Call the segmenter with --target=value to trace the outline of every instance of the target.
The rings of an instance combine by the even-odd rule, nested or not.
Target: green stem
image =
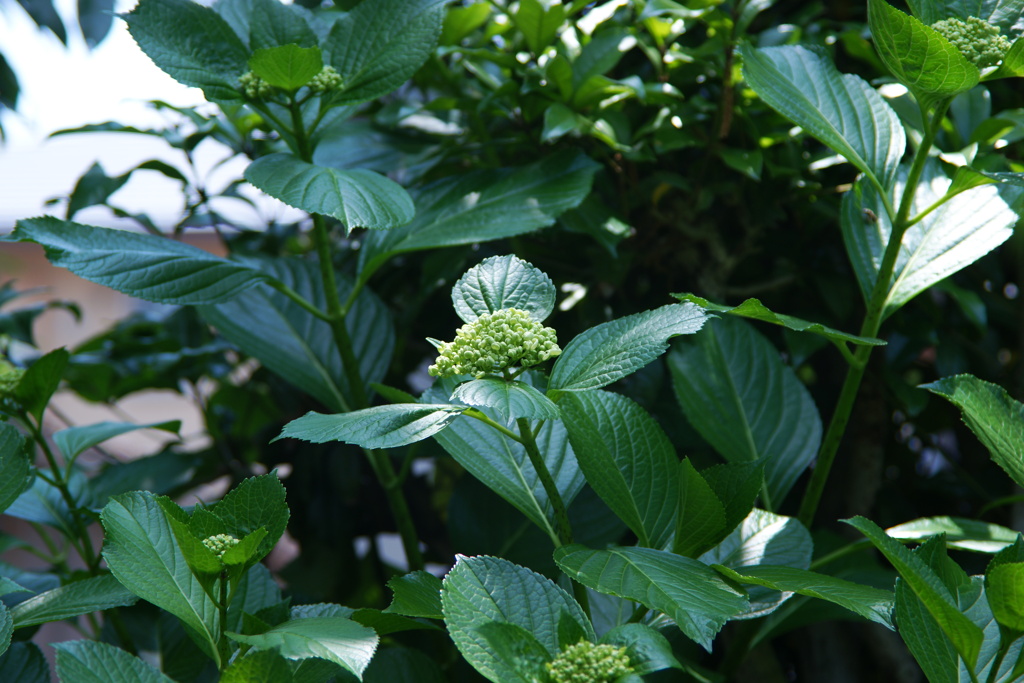
[[[267,284],[284,295],[299,306],[305,311],[321,320],[329,322],[329,316],[295,291],[287,285],[277,280],[268,280]]]
[[[892,223],[892,228],[859,335],[866,337],[876,337],[886,313],[886,305],[892,284],[892,279],[903,238],[911,223],[909,217],[916,191],[938,129],[948,106],[948,101],[938,107],[928,125],[921,144],[915,153],[898,210]],[[808,528],[812,524],[840,443],[845,432],[872,350],[872,346],[860,346],[855,353],[843,384],[837,404],[821,446],[813,472],[798,513],[799,520]],[[884,191],[881,196],[886,199]]]
[[[471,408],[464,411],[463,415],[476,419],[493,428],[514,441],[518,443],[524,443],[520,435],[508,429],[490,418],[485,414],[478,410]]]

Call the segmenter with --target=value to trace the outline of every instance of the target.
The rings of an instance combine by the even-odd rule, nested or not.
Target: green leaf
[[[670,643],[660,632],[645,624],[635,623],[627,623],[612,629],[603,635],[598,642],[626,648],[630,662],[635,674],[641,675],[669,668],[683,669],[683,667],[675,657]]]
[[[236,658],[222,674],[218,683],[289,683],[293,680],[292,669],[287,660],[273,650],[252,650],[244,656]]]
[[[43,414],[53,394],[58,387],[69,359],[69,354],[63,347],[52,351],[38,359],[28,368],[15,389],[15,397],[28,413],[33,416],[38,424],[42,424]]]
[[[82,639],[53,644],[53,648],[57,651],[56,662],[57,673],[62,683],[174,683],[172,680],[136,656],[124,650],[106,643]]]
[[[887,317],[919,293],[977,260],[1007,240],[1012,233],[1018,217],[1011,207],[1012,198],[1020,196],[1022,190],[1011,186],[986,185],[970,189],[954,196],[909,228],[904,235],[883,313]],[[891,230],[891,223],[874,188],[861,181],[844,196],[841,213],[844,241],[866,301],[870,296]],[[951,183],[934,159],[928,159],[915,195],[911,213],[915,217],[945,196]],[[895,197],[903,194],[908,168],[903,166],[894,188]]]
[[[536,681],[547,680],[545,663],[551,660],[552,655],[530,632],[521,626],[499,621],[492,621],[477,625],[472,631],[475,637],[486,642],[484,657],[477,655],[467,659],[472,666],[485,675],[491,671],[496,671],[499,677],[491,679],[503,683],[532,683]]]
[[[21,628],[74,617],[115,607],[132,605],[137,601],[136,596],[119,583],[112,575],[92,577],[37,594],[21,602],[10,611],[16,628]]]
[[[28,521],[50,525],[70,537],[77,533],[77,526],[72,512],[59,489],[49,483],[41,477],[33,477],[31,484],[6,510],[7,515]],[[78,507],[89,507],[91,502],[88,498],[88,480],[80,469],[73,469],[67,483],[70,496]],[[52,477],[50,470],[44,468],[41,472]]]
[[[39,646],[29,642],[14,642],[8,650],[0,655],[0,679],[12,681],[19,683],[51,683],[50,667]]]
[[[678,458],[670,441],[656,421],[641,407],[626,397],[603,391],[570,392],[559,399],[563,418],[578,463],[588,482],[603,500],[636,534],[640,545],[659,549],[665,547],[676,528],[675,519],[679,502]]]
[[[700,475],[706,482],[719,500],[723,504],[726,532],[732,532],[739,524],[750,516],[762,487],[764,481],[763,466],[752,463],[724,463],[701,470]]]
[[[108,176],[99,162],[95,162],[79,179],[68,200],[65,217],[69,220],[82,209],[107,202],[108,198],[116,192],[127,183],[131,176],[131,172],[115,177]]]
[[[942,19],[950,17],[965,19],[969,16],[975,16],[1000,28],[1004,34],[1019,31],[1021,18],[1024,13],[1024,6],[1017,0],[907,0],[913,13],[924,23],[930,25]]]
[[[766,497],[763,501],[768,508],[778,508],[795,482],[816,456],[822,437],[821,420],[811,395],[791,368],[785,365],[775,347],[751,326],[732,317],[715,321],[685,344],[679,344],[669,354],[668,363],[677,397],[688,420],[707,442],[728,462],[758,462],[764,464]]]
[[[247,0],[246,4],[250,11],[248,31],[249,45],[253,51],[269,48],[292,45],[303,48],[316,47],[319,41],[316,34],[309,25],[297,5],[285,5],[277,0]]]
[[[875,46],[882,60],[897,79],[909,88],[919,102],[927,107],[939,101],[951,98],[974,87],[979,82],[980,72],[956,47],[936,31],[919,20],[892,7],[884,0],[868,0],[868,20]]]
[[[561,213],[578,205],[589,194],[593,176],[599,166],[584,154],[566,151],[553,154],[535,163],[522,167],[497,170],[481,170],[438,181],[417,192],[415,197],[416,215],[410,223],[398,229],[367,235],[360,253],[361,278],[365,278],[393,255],[403,252],[475,243],[514,236],[552,225]]]
[[[727,523],[725,506],[722,501],[704,478],[694,467],[688,458],[680,462],[679,485],[679,508],[676,519],[676,526],[672,549],[675,553],[689,557],[697,557],[719,543],[731,530]]]
[[[0,657],[9,649],[14,629],[13,623],[13,619],[5,603],[0,602]],[[0,668],[1,673],[3,668]]]
[[[989,604],[996,620],[1005,627],[1017,633],[1024,632],[1024,563],[1018,562],[1001,564],[990,569],[985,575],[985,589]]]
[[[364,448],[392,448],[409,444],[425,439],[446,428],[466,410],[466,406],[447,404],[391,404],[340,414],[327,415],[311,412],[286,424],[281,433],[275,440],[283,438],[295,438],[315,443],[324,443],[330,441],[341,441],[358,445]]]
[[[299,660],[316,657],[332,662],[361,678],[376,649],[379,639],[373,630],[343,617],[314,617],[288,620],[259,635],[244,635],[230,632],[226,634],[236,641],[263,650],[275,650],[285,658]]]
[[[220,302],[232,298],[267,277],[258,270],[240,263],[223,259],[201,249],[171,239],[69,222],[50,217],[19,220],[13,235],[16,240],[36,242],[45,248],[47,257],[53,265],[67,269],[83,278],[132,296],[160,303],[189,305]]]
[[[275,471],[267,474],[245,479],[225,495],[223,499],[209,509],[225,526],[226,532],[240,539],[246,538],[264,528],[267,534],[258,542],[258,549],[249,564],[259,560],[270,552],[284,533],[289,519],[289,513],[284,486]],[[228,563],[231,558],[226,552],[223,560]],[[245,551],[240,544],[238,553]]]
[[[575,600],[546,577],[502,559],[485,556],[469,558],[459,555],[455,566],[444,579],[441,596],[445,621],[450,635],[465,659],[484,676],[492,681],[521,680],[514,662],[493,654],[493,639],[488,637],[486,626],[495,623],[520,627],[533,636],[551,658],[561,650],[563,632],[575,632],[573,643],[584,637],[593,642],[595,636],[592,626]]]
[[[1000,387],[969,375],[955,375],[921,386],[949,400],[961,410],[963,420],[990,452],[992,459],[1019,485],[1024,486],[1024,405],[1014,400]]]
[[[538,322],[545,320],[553,311],[556,298],[555,286],[547,275],[529,263],[512,255],[488,257],[468,271],[457,281],[452,290],[452,298],[456,313],[466,323],[474,322],[482,315],[505,309],[513,308],[526,311]]]
[[[175,539],[170,523],[155,496],[147,492],[131,492],[112,499],[101,511],[101,520],[106,534],[103,556],[115,577],[127,588],[138,596],[178,617],[196,642],[216,662],[220,661],[217,645],[220,626],[217,606],[206,593],[197,577],[193,575]]]
[[[181,420],[171,421],[138,425],[130,423],[118,422],[102,422],[85,426],[67,428],[53,434],[54,442],[65,458],[72,459],[88,449],[109,439],[135,430],[153,428],[177,434],[181,429]]]
[[[723,565],[731,569],[745,568],[755,565],[774,565],[805,569],[809,568],[813,551],[813,543],[807,529],[795,518],[778,515],[755,508],[739,526],[714,548],[703,554],[699,559],[706,564]],[[749,603],[746,611],[736,618],[752,618],[769,614],[790,597],[789,593],[781,592],[762,587],[748,589]]]
[[[748,299],[735,307],[712,303],[693,294],[673,294],[672,296],[682,301],[687,301],[695,304],[710,312],[728,314],[778,325],[797,332],[805,332],[822,336],[835,343],[848,343],[859,345],[881,346],[887,344],[884,340],[845,333],[819,323],[813,323],[791,316],[772,312],[756,298]]]
[[[390,579],[387,584],[394,594],[391,604],[383,611],[406,616],[436,619],[442,619],[441,595],[442,583],[440,579],[424,571],[420,570]]]
[[[1019,633],[1011,633],[1002,628],[993,614],[988,593],[985,586],[985,578],[981,576],[972,576],[965,585],[960,587],[958,601],[961,611],[977,626],[984,631],[984,639],[975,669],[979,681],[998,683],[1014,683],[1020,681],[1021,671],[1014,672],[1014,662],[1018,669],[1021,665],[1019,659],[1024,649],[1024,640]],[[965,663],[960,660],[959,667],[960,681],[969,678]],[[1001,662],[997,662],[1005,645],[1006,651]],[[998,663],[997,671],[991,670]]]
[[[553,41],[566,18],[566,8],[559,2],[554,3],[549,0],[521,0],[517,10],[512,16],[513,22],[523,35],[530,50],[535,55],[540,55]]]
[[[650,363],[667,349],[669,339],[678,335],[694,333],[701,329],[706,318],[702,310],[696,305],[686,303],[668,305],[601,324],[584,331],[567,344],[553,366],[548,391],[580,391],[600,388],[629,375]]]
[[[952,596],[934,571],[897,541],[889,537],[879,527],[869,520],[859,516],[844,521],[860,531],[882,552],[916,596],[923,604],[929,615],[936,620],[943,632],[950,640],[959,654],[970,667],[974,667],[983,641],[982,630],[965,617],[956,605]]]
[[[594,590],[639,602],[672,618],[686,635],[710,652],[712,640],[727,620],[744,611],[747,606],[746,596],[728,585],[716,572],[697,560],[654,549],[617,547],[606,550],[592,550],[579,545],[569,545],[557,549],[554,556],[557,565],[572,578]]]
[[[31,486],[34,476],[31,469],[31,462],[29,452],[25,449],[26,441],[14,427],[7,423],[0,423],[0,512],[4,511],[12,504]]]
[[[12,593],[23,592],[34,592],[27,588],[22,586],[15,581],[5,576],[0,576],[0,596],[4,596]]]
[[[380,174],[361,169],[347,170],[318,166],[304,161],[289,153],[276,153],[261,157],[247,167],[244,178],[259,189],[291,206],[307,212],[333,216],[343,223],[348,231],[358,228],[387,229],[404,225],[412,219],[415,211],[411,198],[401,186]]]
[[[893,630],[892,613],[894,606],[894,592],[851,582],[831,576],[793,567],[764,565],[740,567],[738,571],[719,565],[714,565],[715,569],[727,577],[740,583],[757,585],[778,591],[792,592],[833,602],[867,619]]]
[[[200,308],[201,315],[224,336],[246,353],[260,361],[262,365],[333,410],[344,411],[356,403],[354,388],[349,385],[341,358],[328,323],[316,317],[282,294],[262,284],[229,302]],[[351,338],[360,376],[369,385],[382,379],[390,364],[395,338],[390,311],[380,299],[364,286],[346,318],[345,324]],[[317,263],[288,258],[254,261],[259,268],[287,286],[321,310],[326,309],[326,299]],[[351,281],[338,277],[339,298],[344,301],[352,290]]]
[[[985,81],[999,78],[1024,76],[1024,37],[1018,36],[1004,56],[1001,64],[995,73],[986,77]]]
[[[471,406],[492,408],[504,418],[559,419],[559,411],[556,405],[537,389],[523,382],[517,381],[508,381],[498,378],[483,378],[465,382],[459,385],[452,394],[451,400],[456,400]]]
[[[200,87],[210,100],[235,100],[240,98],[237,80],[247,69],[248,51],[226,21],[212,9],[189,0],[142,0],[125,18],[130,34],[157,66],[184,85]]]
[[[319,47],[304,47],[293,44],[281,45],[281,46],[258,49],[254,52],[248,63],[254,74],[270,85],[288,90],[295,90],[306,84],[323,69],[323,63]]]
[[[897,166],[905,150],[906,141],[903,127],[896,113],[867,82],[855,75],[840,73],[828,58],[813,50],[798,46],[787,46],[758,49],[743,44],[740,49],[743,60],[743,74],[746,81],[765,102],[841,155],[870,178],[877,186],[890,187],[895,178]]]
[[[1018,537],[1018,532],[1000,525],[956,517],[943,516],[917,519],[886,529],[886,535],[901,541],[919,541],[940,534],[945,534],[946,542],[948,547],[978,552],[995,553],[1014,543]]]
[[[553,508],[546,492],[523,446],[476,419],[461,419],[433,436],[451,456],[471,474],[515,507],[553,539],[558,538]],[[535,436],[540,452],[564,502],[568,506],[583,486],[584,478],[579,469],[564,426],[561,420],[547,420]],[[451,380],[437,383],[420,398],[424,401],[444,401],[451,392]],[[480,411],[499,423],[503,419],[492,409],[484,408]],[[537,433],[537,423],[530,426]]]
[[[386,2],[362,2],[334,23],[324,43],[325,61],[335,67],[343,79],[343,90],[339,101],[353,104],[377,98],[396,89],[411,77],[432,53],[440,34],[445,12],[443,5],[446,0],[390,0]]]

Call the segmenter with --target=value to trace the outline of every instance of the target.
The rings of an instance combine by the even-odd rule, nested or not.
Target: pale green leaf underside
[[[893,592],[851,582],[831,576],[793,567],[769,565],[739,567],[735,570],[716,564],[715,569],[737,582],[756,585],[779,591],[792,592],[829,601],[893,630],[892,613],[894,606]]]
[[[57,651],[56,661],[57,671],[62,683],[175,683],[170,679],[146,662],[122,649],[106,643],[87,640],[73,640],[52,645]]]
[[[711,322],[706,329],[685,343],[678,344],[668,355],[668,363],[677,397],[688,420],[725,460],[732,462],[764,461],[765,485],[771,507],[777,507],[816,454],[822,438],[821,418],[810,394],[791,368],[784,364],[776,348],[749,324],[735,318],[723,318]]]
[[[562,546],[555,553],[555,559],[560,568],[572,577],[594,590],[639,602],[651,609],[659,610],[675,620],[680,630],[710,652],[712,640],[727,620],[744,611],[747,606],[746,596],[731,587],[715,572],[702,562],[663,551],[634,547],[618,547],[605,550],[592,550],[579,545]]]
[[[613,320],[588,329],[569,342],[554,364],[550,378],[549,391],[580,391],[600,388],[629,375],[645,366],[667,350],[670,337],[698,332],[705,322],[706,317],[701,307],[688,303],[671,304],[655,309]]]
[[[919,293],[977,260],[1004,242],[1011,236],[1018,217],[1005,199],[1021,193],[1017,187],[985,185],[966,190],[946,202],[909,228],[904,235],[884,309],[884,316],[890,315]],[[874,189],[861,180],[842,200],[842,226],[844,241],[865,298],[870,297],[891,231],[891,224]],[[925,166],[914,200],[912,215],[922,212],[945,195],[951,183],[934,160],[930,160]],[[907,169],[903,166],[893,192],[898,196],[902,194]]]
[[[678,507],[679,481],[678,459],[670,441],[656,421],[636,403],[623,396],[604,391],[570,392],[559,401],[577,460],[589,483],[610,508],[637,534],[640,545],[662,549],[672,536]]]
[[[338,617],[310,617],[291,620],[278,625],[259,635],[244,635],[228,632],[228,636],[237,641],[263,650],[274,649],[286,658],[296,660],[311,658],[321,658],[332,662],[361,678],[376,649],[379,639],[373,630],[346,618]]]
[[[458,386],[450,398],[475,407],[491,407],[505,418],[556,419],[560,416],[556,405],[537,389],[523,382],[517,381],[508,381],[498,378],[483,378],[466,382]]]
[[[482,315],[500,310],[513,308],[527,311],[535,321],[541,322],[546,319],[554,309],[556,294],[555,286],[547,275],[527,262],[511,255],[488,257],[466,272],[456,283],[452,290],[452,299],[456,312],[464,322],[471,323]]]
[[[889,70],[923,102],[928,103],[953,97],[974,87],[979,82],[980,71],[963,56],[958,49],[936,31],[919,20],[892,7],[884,0],[868,0],[869,22],[876,49]]]
[[[786,117],[844,157],[861,171],[873,178],[878,186],[889,187],[894,179],[897,166],[905,150],[906,141],[903,127],[896,113],[867,82],[855,75],[841,74],[827,57],[813,50],[798,46],[787,46],[757,49],[745,45],[741,47],[744,78],[763,100]]]
[[[286,424],[278,438],[295,438],[316,443],[339,441],[355,444],[365,448],[392,448],[416,442],[429,437],[444,429],[465,411],[467,407],[450,404],[391,404],[345,413],[329,415],[311,412]]]
[[[257,49],[249,60],[249,66],[256,75],[271,85],[289,90],[294,90],[306,84],[321,71],[323,64],[319,47],[304,48],[294,44],[289,44],[281,46]]]
[[[822,336],[833,342],[845,342],[857,345],[881,346],[887,344],[884,340],[845,333],[819,323],[812,323],[790,315],[776,313],[768,309],[756,298],[747,299],[737,306],[730,306],[713,303],[693,294],[672,294],[676,299],[693,303],[710,312],[729,314],[782,326],[793,331],[810,333]]]
[[[136,603],[137,597],[112,576],[105,575],[90,578],[68,584],[33,596],[16,605],[11,611],[16,629],[69,618],[115,607],[130,605]]]
[[[963,420],[990,452],[993,459],[1019,486],[1024,486],[1024,404],[1015,400],[1002,388],[969,375],[958,375],[942,379],[922,387],[949,400],[961,410]]]
[[[49,217],[20,220],[13,234],[16,240],[36,242],[44,247],[47,257],[53,265],[67,269],[83,278],[132,296],[160,303],[187,305],[215,303],[230,299],[269,277],[254,268],[218,257],[201,249],[167,238],[81,224]]]
[[[89,448],[114,437],[140,429],[152,428],[177,433],[181,425],[179,420],[165,422],[142,424],[138,424],[115,422],[103,422],[85,426],[73,427],[62,430],[53,434],[54,442],[66,458],[73,458]]]
[[[445,621],[450,635],[463,656],[479,671],[493,681],[505,679],[495,677],[500,662],[488,652],[488,642],[483,631],[489,623],[498,622],[519,627],[533,635],[552,658],[560,649],[560,631],[568,626],[578,631],[580,638],[595,639],[593,628],[574,599],[548,578],[500,558],[481,556],[470,558],[459,556],[455,566],[444,579],[441,596]]]
[[[275,153],[258,159],[248,166],[244,177],[259,189],[291,206],[307,212],[333,216],[343,223],[349,231],[356,228],[389,229],[406,224],[412,219],[415,211],[411,198],[401,186],[382,175],[362,169],[346,170],[314,165],[287,153]]]
[[[947,547],[986,553],[995,553],[1016,541],[1018,532],[1000,525],[957,517],[942,516],[917,519],[886,529],[886,534],[893,538],[903,541],[921,541],[939,534],[945,534]]]

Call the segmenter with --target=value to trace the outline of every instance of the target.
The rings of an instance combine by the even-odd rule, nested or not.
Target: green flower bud
[[[0,397],[13,397],[14,392],[25,372],[25,370],[14,366],[5,360],[0,359]]]
[[[560,354],[555,331],[532,319],[528,312],[519,309],[509,308],[482,315],[475,321],[457,329],[455,341],[437,344],[439,354],[436,362],[428,369],[429,375],[442,377],[464,374],[471,374],[478,378],[488,374],[499,372],[516,364],[526,367],[538,364]]]
[[[240,543],[240,539],[228,534],[219,534],[202,539],[203,545],[216,554],[218,558],[222,558],[226,551]]]
[[[263,99],[270,96],[273,92],[274,88],[268,83],[259,77],[254,72],[250,71],[241,76],[239,79],[240,86],[247,99],[254,100]]]
[[[618,647],[607,644],[595,644],[582,639],[579,643],[566,648],[552,661],[545,665],[553,683],[610,683],[623,676],[633,673],[625,647]]]
[[[307,84],[311,91],[318,93],[322,93],[340,88],[342,84],[342,76],[331,66],[324,66],[320,73],[313,77]]]
[[[965,20],[953,17],[933,23],[932,28],[954,45],[962,55],[980,69],[995,65],[1002,60],[1011,45],[1010,41],[1000,33],[1000,29],[976,17],[969,17]]]

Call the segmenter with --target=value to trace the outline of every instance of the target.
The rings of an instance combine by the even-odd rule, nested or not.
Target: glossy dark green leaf
[[[861,171],[871,177],[878,186],[889,187],[895,178],[897,166],[905,150],[905,136],[902,124],[894,111],[868,83],[858,76],[840,73],[828,57],[817,51],[799,46],[787,46],[756,49],[744,44],[740,50],[743,60],[743,74],[746,81],[765,102],[845,158]]]
[[[588,482],[607,504],[637,534],[639,545],[663,549],[675,531],[679,484],[678,459],[670,441],[661,428],[643,408],[624,396],[604,391],[570,392],[561,398],[559,403],[576,458]]]
[[[635,674],[641,675],[669,668],[683,669],[683,667],[673,654],[671,645],[664,635],[647,625],[636,623],[627,623],[610,630],[600,638],[599,643],[625,647]]]
[[[181,83],[202,88],[207,97],[214,100],[239,100],[238,78],[248,71],[248,51],[226,21],[212,9],[189,0],[143,0],[125,17],[130,33],[142,49],[156,65]]]
[[[0,602],[0,657],[4,654],[10,645],[14,629],[13,618],[5,603]]]
[[[60,490],[39,476],[33,478],[30,485],[6,510],[5,514],[24,520],[48,525],[60,530],[68,536],[77,534],[77,525],[73,514]],[[79,507],[88,507],[90,503],[87,479],[82,471],[76,468],[72,472],[66,483],[72,501]],[[42,473],[52,478],[52,473],[47,469],[41,469]]]
[[[549,391],[580,391],[600,388],[625,377],[645,366],[663,353],[668,347],[668,340],[679,335],[696,333],[704,324],[706,317],[701,308],[693,304],[671,304],[597,325],[581,333],[566,345],[552,368]]]
[[[1001,564],[990,569],[985,575],[985,588],[990,607],[996,620],[1006,628],[1018,633],[1024,632],[1024,562]]]
[[[29,452],[25,449],[26,441],[14,427],[7,423],[0,423],[0,512],[4,511],[28,489],[32,482],[31,462]]]
[[[483,378],[465,382],[459,385],[452,394],[451,399],[459,401],[470,406],[492,408],[505,418],[556,419],[560,416],[558,407],[542,393],[530,385],[519,381],[508,381],[498,378]]]
[[[343,79],[343,88],[339,98],[342,102],[355,103],[377,98],[394,90],[407,81],[431,54],[440,34],[445,12],[443,6],[445,0],[390,0],[386,2],[362,2],[334,24],[324,43],[325,61],[335,67]]]
[[[554,309],[556,294],[555,286],[547,275],[531,264],[512,255],[488,257],[468,271],[457,281],[452,290],[452,299],[456,312],[464,322],[471,323],[483,315],[502,309],[513,308],[526,311],[538,322],[545,320]]]
[[[919,518],[886,529],[886,534],[901,541],[920,541],[939,534],[944,534],[947,547],[978,552],[995,553],[1014,543],[1019,536],[1019,532],[996,524],[963,518],[946,516]]]
[[[69,198],[65,216],[68,220],[72,219],[77,212],[87,207],[106,203],[109,197],[125,185],[130,178],[130,173],[114,177],[108,176],[101,165],[96,161],[79,179]]]
[[[144,661],[122,649],[106,643],[80,639],[52,645],[57,651],[56,664],[61,683],[174,683],[172,680]]]
[[[0,655],[0,680],[18,681],[16,683],[51,683],[50,667],[39,646],[30,642],[14,642],[8,650]]]
[[[312,617],[289,620],[257,635],[244,635],[230,632],[226,635],[236,641],[263,650],[274,650],[286,658],[295,660],[318,658],[332,662],[361,678],[380,640],[373,630],[343,617]]]
[[[38,359],[28,368],[15,389],[15,397],[28,413],[33,416],[38,424],[42,424],[43,414],[52,396],[58,387],[63,375],[69,359],[69,354],[63,347],[52,351]]]
[[[922,387],[947,399],[960,409],[965,423],[988,449],[993,460],[1019,485],[1024,485],[1024,405],[1016,401],[1002,388],[969,375],[958,375],[942,379]]]
[[[513,22],[523,35],[530,50],[535,55],[540,55],[554,40],[566,18],[566,8],[560,3],[543,2],[542,0],[522,0],[512,18]]]
[[[274,650],[252,650],[244,656],[237,657],[221,675],[218,683],[289,683],[293,681],[292,668],[288,661]]]
[[[621,547],[604,550],[592,550],[579,545],[562,546],[555,553],[555,559],[560,568],[573,578],[598,592],[607,593],[639,602],[650,608],[663,612],[674,620],[683,633],[710,652],[712,641],[725,622],[746,608],[746,596],[731,587],[715,572],[702,562],[663,551],[635,547],[631,548]]]
[[[266,275],[241,263],[224,259],[196,247],[166,238],[80,224],[49,217],[19,220],[13,236],[20,241],[31,241],[43,246],[52,264],[67,269],[81,277],[132,296],[160,303],[177,304],[207,304],[228,300],[259,282],[268,279]]]
[[[441,580],[431,574],[421,570],[393,578],[387,584],[394,594],[390,605],[383,612],[398,614],[406,616],[439,619],[443,619],[440,594],[442,586]]]
[[[955,46],[929,26],[889,5],[886,0],[868,0],[868,20],[875,46],[883,61],[896,78],[913,92],[918,100],[928,105],[955,96],[972,88],[979,82],[980,74],[978,68],[965,58]]]
[[[278,438],[295,438],[316,443],[339,441],[355,444],[367,448],[393,448],[425,439],[446,428],[465,411],[467,407],[450,404],[392,404],[345,413],[327,415],[311,412],[286,424]]]
[[[166,431],[177,434],[181,427],[181,420],[144,424],[137,424],[118,422],[102,422],[90,425],[69,428],[53,433],[53,440],[65,458],[71,459],[90,448],[114,437],[137,430],[151,428]]]
[[[732,463],[762,463],[765,471],[766,506],[778,508],[795,482],[815,457],[822,438],[822,422],[811,395],[771,343],[751,326],[733,317],[713,321],[699,334],[676,346],[667,357],[676,395],[689,421],[723,458]]]
[[[722,501],[708,483],[687,458],[679,463],[679,496],[680,500],[672,549],[675,553],[689,557],[697,557],[719,543],[731,530],[727,523],[726,509]]]
[[[252,13],[248,16],[248,28],[249,46],[253,51],[281,46],[292,45],[303,48],[318,46],[318,40],[316,34],[307,22],[297,4],[287,5],[275,0],[247,0],[246,5]]]
[[[89,578],[64,585],[54,589],[37,594],[19,603],[11,612],[16,629],[74,617],[115,607],[133,605],[138,598],[118,582],[113,576],[104,575]]]
[[[414,214],[414,206],[409,196],[400,185],[379,174],[361,169],[345,170],[319,166],[306,162],[291,154],[277,153],[259,158],[247,167],[245,174],[247,180],[261,190],[291,206],[308,212],[333,216],[343,223],[349,231],[356,228],[389,229],[409,223]]]
[[[285,498],[285,488],[275,472],[245,479],[225,495],[223,499],[209,508],[215,516],[225,524],[227,533],[241,539],[261,529],[266,529],[266,536],[259,540],[254,562],[269,553],[283,534],[289,519],[289,511]],[[225,563],[231,559],[225,552]]]

